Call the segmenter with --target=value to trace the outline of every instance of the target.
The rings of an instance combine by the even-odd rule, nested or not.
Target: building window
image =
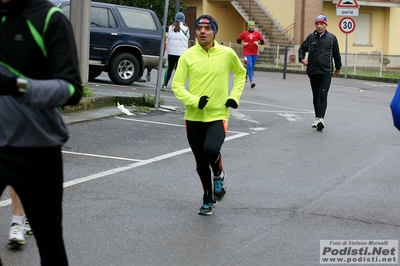
[[[369,13],[359,13],[359,16],[355,17],[354,18],[356,22],[356,27],[354,31],[354,44],[352,45],[359,46],[372,46],[370,38],[371,26],[371,14]]]

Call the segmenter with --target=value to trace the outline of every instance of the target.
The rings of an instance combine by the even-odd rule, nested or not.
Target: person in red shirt
[[[258,46],[264,44],[264,40],[260,32],[259,32],[254,29],[255,25],[254,21],[248,21],[248,29],[240,34],[236,42],[243,45],[243,50],[245,61],[247,65],[246,81],[249,77],[251,88],[254,88],[256,84],[254,83],[253,78],[253,70],[256,63],[257,58],[258,54]]]

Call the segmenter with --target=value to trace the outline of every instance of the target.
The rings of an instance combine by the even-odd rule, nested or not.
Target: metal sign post
[[[350,17],[345,17],[340,20],[339,25],[341,31],[346,34],[345,53],[345,78],[347,78],[347,64],[348,46],[348,34],[352,33],[355,30],[356,24],[354,19]]]
[[[154,108],[158,109],[160,95],[162,74],[162,68],[164,53],[165,32],[167,20],[169,0],[165,0],[164,12],[163,23],[162,28],[163,26],[162,37],[162,41],[160,47],[159,66],[158,65],[157,78],[155,96],[155,101]]]
[[[356,26],[355,20],[351,17],[349,16],[358,16],[359,14],[359,9],[360,7],[356,0],[343,0],[339,0],[339,1],[336,6],[336,15],[339,16],[343,16],[345,17],[341,19],[339,23],[339,27],[342,32],[346,34],[345,61],[345,78],[347,78],[347,69],[348,39],[348,34],[352,33],[354,30]]]

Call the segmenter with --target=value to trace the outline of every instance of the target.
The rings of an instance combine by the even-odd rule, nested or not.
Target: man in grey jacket
[[[305,66],[307,66],[307,73],[310,80],[313,96],[313,102],[315,114],[315,119],[312,127],[320,131],[325,127],[324,123],[324,119],[327,106],[327,97],[331,82],[332,74],[335,76],[339,75],[342,64],[338,42],[336,36],[326,30],[328,24],[326,16],[320,15],[315,18],[315,25],[316,29],[313,33],[309,35],[299,48],[298,53],[299,61]],[[306,53],[308,53],[308,58],[306,59]]]
[[[62,234],[62,215],[63,169],[61,147],[69,137],[68,131],[61,115],[61,108],[66,105],[78,104],[82,95],[81,81],[79,73],[76,47],[71,25],[65,16],[47,0],[0,0],[0,166],[0,196],[7,185],[12,186],[19,196],[34,232],[41,259],[41,265],[68,265]]]

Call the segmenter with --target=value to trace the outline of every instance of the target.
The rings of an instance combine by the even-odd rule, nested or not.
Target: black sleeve
[[[300,63],[301,61],[301,60],[305,58],[306,52],[308,52],[308,45],[310,37],[311,36],[308,36],[305,41],[301,44],[298,50],[298,59]]]
[[[334,37],[333,48],[333,55],[335,66],[335,67],[337,70],[341,69],[342,65],[340,51],[338,43],[336,36]]]
[[[73,86],[73,91],[65,105],[73,105],[78,104],[82,96],[82,86],[77,55],[77,50],[74,36],[71,24],[65,16],[60,12],[55,12],[52,16],[46,33],[45,34],[45,44],[48,55],[48,58],[51,65],[50,69],[51,73],[49,73],[51,78],[58,78],[66,81]]]
[[[237,43],[240,44],[241,44],[242,40],[238,39],[237,38]]]
[[[261,39],[259,43],[262,45],[264,45],[264,40],[262,38],[262,41]]]

